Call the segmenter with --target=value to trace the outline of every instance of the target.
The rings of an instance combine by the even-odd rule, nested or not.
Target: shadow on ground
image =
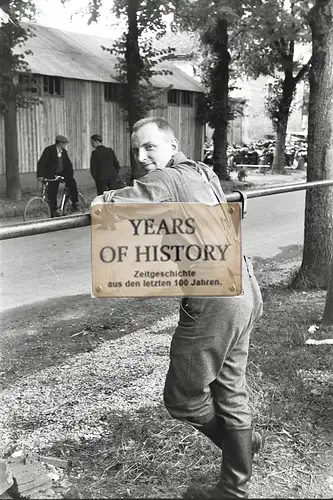
[[[91,351],[104,342],[115,339],[147,327],[147,318],[161,318],[177,311],[178,304],[177,299],[165,299],[161,298],[145,299],[95,299],[87,295],[74,296],[48,300],[21,307],[8,310],[0,314],[1,323],[0,350],[4,355],[1,368],[1,381],[7,385],[11,383],[16,379],[47,367],[54,366],[79,353]]]

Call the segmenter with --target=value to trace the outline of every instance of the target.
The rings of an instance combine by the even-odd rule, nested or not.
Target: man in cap
[[[74,177],[73,166],[66,149],[68,140],[64,135],[56,135],[55,143],[45,148],[37,164],[37,177],[51,179],[60,176],[64,177],[66,187],[69,189],[73,212],[78,210],[78,194],[77,185]],[[59,185],[59,181],[49,182],[48,192],[48,196],[50,203],[52,217],[56,215],[57,203],[57,194]]]

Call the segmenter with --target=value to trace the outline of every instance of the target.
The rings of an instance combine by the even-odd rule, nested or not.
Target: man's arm
[[[74,174],[73,166],[71,161],[66,150],[64,148],[62,155],[63,153],[63,161],[65,172],[65,173],[70,175],[72,178]]]
[[[117,190],[113,190],[106,192],[96,197],[91,204],[91,207],[102,204],[109,204],[107,209],[109,213],[114,213],[114,222],[118,222],[123,219],[128,217],[128,208],[121,209],[122,204],[134,203],[137,204],[143,204],[142,209],[142,215],[147,215],[146,203],[153,203],[160,204],[158,212],[163,213],[169,210],[167,203],[175,201],[170,192],[168,186],[164,180],[163,171],[157,170],[146,175],[140,179],[134,181],[132,186],[128,186]],[[140,216],[140,209],[136,204],[136,215]],[[155,205],[155,214],[157,214]]]
[[[92,176],[95,181],[97,177],[97,170],[96,157],[96,153],[94,150],[91,155],[90,164],[90,171]]]
[[[45,172],[47,164],[49,160],[50,154],[50,150],[47,146],[47,148],[45,148],[40,158],[37,163],[37,178],[47,177],[46,172]]]
[[[140,179],[134,181],[132,186],[128,186],[117,190],[113,190],[106,192],[96,197],[91,204],[91,208],[96,205],[105,203],[118,205],[115,208],[118,218],[122,216],[120,207],[122,203],[140,203],[144,204],[153,202],[162,204],[164,203],[175,201],[173,198],[169,189],[163,178],[163,171],[157,170],[144,176]],[[126,209],[123,215],[126,217],[128,212]],[[144,214],[148,210],[143,207]],[[163,208],[161,204],[161,206],[163,212]]]
[[[132,186],[127,186],[117,190],[109,191],[104,193],[104,202],[109,203],[128,203],[132,202],[139,203],[148,203],[152,202],[159,203],[174,201],[170,191],[164,179],[163,171],[159,170],[155,170],[154,172],[146,175],[139,179],[134,181]]]
[[[117,173],[119,173],[120,167],[120,165],[117,158],[115,153],[112,148],[110,148],[111,152],[111,153],[113,164],[115,168]]]

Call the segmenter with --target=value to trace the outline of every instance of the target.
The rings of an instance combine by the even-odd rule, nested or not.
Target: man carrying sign
[[[248,482],[252,473],[252,454],[260,445],[260,435],[253,431],[245,379],[250,333],[256,320],[262,313],[262,299],[250,260],[244,257],[242,269],[243,294],[235,297],[187,297],[181,299],[179,323],[172,340],[170,352],[170,363],[164,390],[164,403],[170,414],[175,418],[189,423],[205,435],[224,452],[219,483],[213,487],[189,486],[185,498],[248,498]],[[203,164],[189,160],[184,154],[178,151],[178,142],[172,129],[164,118],[155,117],[142,119],[134,125],[131,141],[133,153],[144,174],[130,186],[118,190],[106,192],[92,203],[141,203],[196,202],[213,205],[227,201],[218,180],[212,169]]]

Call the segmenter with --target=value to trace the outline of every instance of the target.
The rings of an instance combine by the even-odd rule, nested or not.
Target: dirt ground
[[[0,378],[1,383],[0,398],[0,457],[6,457],[18,449],[70,460],[71,466],[66,469],[54,468],[54,498],[180,498],[190,481],[209,483],[215,481],[220,463],[219,451],[195,430],[171,419],[163,407],[162,394],[171,337],[177,318],[178,299],[162,299],[99,300],[83,295],[49,301],[5,312],[1,316],[0,350],[2,354]],[[264,304],[264,314],[252,334],[248,367],[248,385],[255,426],[266,436],[265,448],[254,459],[250,493],[251,498],[333,498],[333,377],[331,345],[313,346],[304,345],[307,338],[333,338],[333,328],[321,326],[320,321],[324,306],[325,292],[320,290],[301,292],[292,291],[287,285],[290,275],[300,263],[300,248],[296,247],[279,259],[255,260],[255,270],[262,289]],[[308,330],[311,325],[318,325],[319,329],[310,335]]]

